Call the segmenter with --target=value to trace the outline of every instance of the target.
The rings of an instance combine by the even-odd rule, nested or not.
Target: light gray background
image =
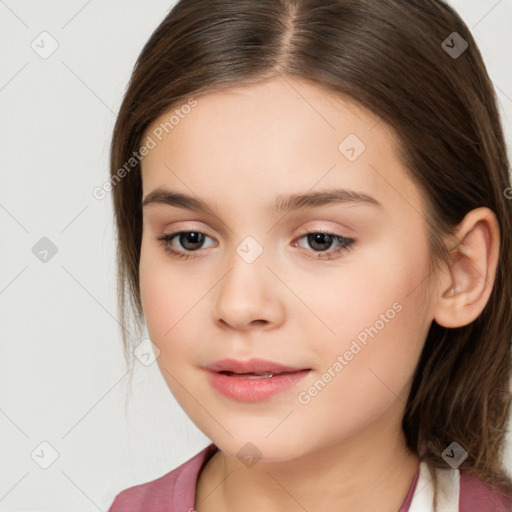
[[[142,46],[171,7],[170,0],[84,0],[80,1],[0,0],[0,150],[0,230],[1,236],[0,299],[0,510],[70,512],[106,511],[119,490],[159,477],[194,455],[210,442],[178,407],[155,364],[148,367],[137,364],[133,380],[133,395],[126,414],[124,408],[128,387],[116,314],[116,287],[111,198],[98,201],[92,195],[92,190],[108,178],[108,151],[114,120],[133,66]],[[512,0],[453,0],[453,4],[473,30],[498,93],[509,147],[512,147]],[[36,258],[31,249],[43,237],[48,237],[59,250],[46,264]],[[56,51],[45,60],[30,46],[39,44],[39,52],[50,49],[51,38],[39,35],[46,30],[59,45]],[[31,458],[43,463],[50,460],[51,450],[39,444],[46,440],[58,453],[57,461],[44,470]],[[507,467],[512,474],[512,437],[508,436]]]

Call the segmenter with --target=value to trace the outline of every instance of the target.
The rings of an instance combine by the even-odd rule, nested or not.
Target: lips
[[[280,373],[276,373],[268,372],[258,373],[254,372],[250,373],[240,373],[225,371],[218,372],[218,373],[232,377],[245,378],[252,379],[267,378],[271,378],[277,375],[281,375],[286,372]]]
[[[255,358],[247,360],[222,359],[208,365],[204,368],[210,371],[221,372],[235,374],[275,374],[290,373],[305,370],[309,370],[309,368],[297,367],[286,365],[271,361]]]
[[[243,402],[260,402],[271,398],[295,387],[311,372],[310,368],[295,367],[261,359],[252,359],[244,361],[232,359],[223,359],[203,367],[208,373],[209,381],[213,388],[230,399]]]

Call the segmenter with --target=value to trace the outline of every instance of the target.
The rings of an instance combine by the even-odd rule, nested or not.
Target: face
[[[290,77],[199,96],[163,137],[161,123],[169,122],[169,113],[156,120],[145,133],[157,143],[143,160],[143,234],[140,264],[141,297],[148,333],[160,352],[157,362],[171,391],[188,416],[223,452],[235,456],[248,441],[257,447],[264,460],[287,460],[333,444],[354,439],[363,432],[400,423],[412,378],[433,315],[425,211],[422,196],[396,155],[396,139],[383,122],[348,99],[330,94],[317,85]],[[238,367],[239,376],[208,371],[203,367],[227,358],[245,362],[255,358],[285,365],[292,373],[272,376],[248,375],[250,367]],[[206,206],[201,209],[176,201],[172,194],[184,194]],[[288,197],[319,193],[315,201],[292,202]]]

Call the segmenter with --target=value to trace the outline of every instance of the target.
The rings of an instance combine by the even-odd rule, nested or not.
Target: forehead
[[[284,193],[303,192],[312,188],[341,187],[365,192],[378,197],[384,203],[405,194],[414,201],[415,187],[406,175],[396,153],[397,141],[391,129],[375,115],[349,99],[310,82],[289,77],[280,77],[255,85],[219,90],[195,97],[195,107],[184,108],[178,104],[154,121],[145,132],[144,137],[152,137],[157,144],[142,161],[144,195],[158,187],[168,186],[183,192],[233,201],[240,197],[241,205],[252,199],[267,197]]]
[[[206,92],[194,97],[195,106],[190,108],[190,99],[177,104],[152,122],[146,131],[145,136],[157,131],[159,142],[172,144],[174,139],[177,145],[182,146],[183,140],[178,144],[177,139],[187,138],[192,132],[201,138],[185,141],[201,153],[208,149],[224,148],[229,144],[243,139],[246,152],[256,149],[259,143],[266,141],[265,154],[274,149],[284,152],[288,143],[295,143],[306,135],[315,138],[334,135],[341,137],[344,131],[358,134],[362,137],[377,124],[384,126],[380,119],[371,112],[346,97],[336,94],[313,82],[289,77],[280,77],[250,86],[224,88],[213,92]],[[387,135],[392,138],[391,130],[387,130]],[[232,154],[224,152],[225,159]],[[309,128],[304,132],[305,124]],[[259,154],[263,148],[259,147]]]

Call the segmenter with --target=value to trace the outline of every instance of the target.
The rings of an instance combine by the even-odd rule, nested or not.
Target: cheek
[[[377,409],[379,400],[393,399],[408,383],[416,366],[430,323],[428,296],[424,291],[428,281],[429,269],[426,248],[420,239],[415,243],[402,244],[395,242],[379,246],[379,250],[360,260],[351,268],[351,272],[340,277],[336,291],[331,294],[331,300],[323,300],[316,305],[325,312],[325,321],[337,335],[326,334],[322,348],[323,372],[331,367],[331,373],[336,373],[335,383],[324,398],[328,401],[345,394],[350,390],[348,399],[355,409],[370,396],[377,397]],[[339,355],[343,361],[334,368],[336,362],[340,362]]]
[[[158,347],[164,356],[168,346],[178,335],[186,323],[186,315],[193,303],[193,283],[184,283],[180,275],[179,266],[171,263],[162,248],[149,246],[143,240],[141,248],[141,255],[139,267],[139,272],[141,300],[145,319],[149,335],[154,344]]]
[[[320,420],[324,426],[324,439],[331,439],[357,432],[363,425],[370,424],[391,408],[401,414],[398,409],[406,403],[413,374],[420,356],[429,323],[427,311],[423,305],[425,278],[428,274],[428,265],[420,243],[416,252],[409,249],[408,253],[394,247],[382,247],[377,256],[386,258],[386,265],[382,265],[375,259],[351,267],[351,272],[340,276],[338,290],[330,295],[330,300],[323,299],[314,304],[325,313],[324,319],[336,334],[326,333],[314,348],[311,344],[309,349],[318,355],[321,362],[313,379],[302,386],[299,409],[302,421],[316,423]]]
[[[166,253],[159,254],[163,249],[146,248],[143,242],[139,267],[141,299],[147,329],[150,339],[158,348],[160,352],[156,361],[162,375],[171,393],[186,413],[204,432],[208,431],[209,419],[202,416],[204,412],[193,397],[197,388],[197,379],[202,377],[198,369],[190,367],[197,359],[197,348],[194,341],[198,339],[196,318],[206,313],[199,310],[205,291],[198,280],[185,276],[179,265],[170,262]]]

